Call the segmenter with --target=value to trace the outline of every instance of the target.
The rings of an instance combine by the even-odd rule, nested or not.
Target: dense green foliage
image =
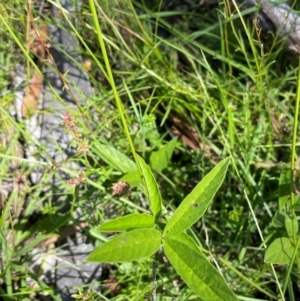
[[[149,246],[152,255],[159,246],[159,231],[149,227],[155,222],[163,229],[166,222],[171,231],[187,231],[188,236],[201,251],[201,262],[209,270],[208,258],[224,277],[220,283],[225,284],[242,300],[298,300],[300,271],[298,220],[299,210],[298,121],[300,77],[297,66],[290,64],[279,40],[273,43],[272,34],[264,38],[247,16],[254,8],[243,14],[227,1],[219,1],[218,5],[207,4],[200,1],[172,1],[90,0],[70,13],[60,7],[60,17],[53,18],[47,11],[39,18],[39,7],[27,2],[25,11],[23,1],[5,1],[0,4],[0,192],[0,295],[3,300],[39,300],[39,295],[48,294],[54,300],[59,300],[59,293],[31,271],[33,252],[68,226],[81,226],[86,237],[98,248],[119,230],[132,230],[130,223],[140,214],[144,214],[135,230],[142,237],[140,228],[148,228],[158,244]],[[87,71],[93,90],[93,97],[80,96],[79,107],[67,109],[76,128],[67,125],[65,112],[60,113],[65,127],[73,137],[72,145],[78,152],[63,162],[52,162],[45,146],[40,144],[26,128],[27,120],[15,120],[13,106],[16,94],[24,85],[12,86],[18,65],[25,68],[25,82],[29,81],[34,71],[40,68],[37,59],[29,45],[28,29],[51,24],[64,28],[79,41],[83,62],[75,62],[79,67]],[[78,289],[77,300],[148,300],[152,298],[153,288],[152,261],[156,262],[156,300],[198,300],[185,274],[177,275],[179,262],[166,261],[160,250],[155,255],[142,260],[105,266],[109,274],[97,283],[102,293],[97,293],[85,286]],[[225,178],[213,201],[208,200],[200,220],[193,218],[193,227],[177,223],[183,216],[172,215],[197,184],[220,162],[230,156],[231,161]],[[167,238],[164,246],[170,258],[181,257],[186,251],[191,258],[197,251],[187,245],[185,233]],[[130,186],[126,193],[112,192],[110,187],[119,181],[126,181]],[[52,177],[62,177],[62,171],[70,181],[60,181],[59,187],[52,188]],[[23,150],[33,146],[35,161],[23,157]],[[41,175],[37,184],[32,185],[30,175],[38,168]],[[56,242],[47,247],[58,254],[62,244]],[[14,191],[7,194],[4,182],[13,183]],[[117,283],[116,290],[106,284],[112,277]],[[61,210],[67,198],[71,205],[66,211]],[[70,162],[78,163],[78,171],[68,167]],[[113,230],[107,220],[118,220]],[[68,71],[61,76],[66,86],[68,77]],[[27,278],[35,280],[36,286],[30,286]],[[106,226],[114,233],[102,233]],[[79,208],[81,214],[75,218],[74,212]],[[133,217],[128,220],[119,220],[129,215]],[[60,195],[58,203],[52,197]],[[178,245],[178,254],[172,254]],[[50,158],[45,162],[39,157]],[[177,221],[174,227],[169,221]],[[147,178],[151,169],[153,176]],[[192,263],[197,267],[198,261]]]

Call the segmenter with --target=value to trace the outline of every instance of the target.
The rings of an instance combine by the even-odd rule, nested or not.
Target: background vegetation
[[[299,130],[294,121],[300,96],[296,92],[300,81],[297,67],[290,64],[288,55],[282,51],[282,41],[274,41],[273,36],[262,36],[256,25],[247,18],[247,14],[255,13],[255,7],[242,14],[229,0],[213,4],[208,1],[134,1],[127,0],[95,1],[96,12],[101,28],[95,22],[95,13],[87,1],[70,13],[61,9],[60,18],[52,18],[48,11],[39,19],[39,3],[5,0],[0,6],[0,104],[1,158],[0,183],[9,182],[15,187],[9,195],[2,191],[1,203],[1,285],[0,294],[4,300],[36,300],[46,292],[54,299],[58,299],[58,292],[38,279],[31,271],[32,255],[27,255],[66,226],[84,225],[84,235],[95,244],[108,239],[102,234],[96,241],[91,230],[108,219],[131,213],[149,212],[148,204],[134,176],[126,174],[125,157],[133,159],[132,148],[149,163],[159,184],[165,209],[170,214],[198,182],[220,161],[229,155],[233,160],[224,183],[211,206],[201,221],[194,226],[193,234],[218,265],[229,285],[242,300],[299,300],[299,256],[295,260],[295,265],[277,265],[273,267],[264,261],[265,248],[278,234],[272,221],[278,206],[280,174],[284,163],[291,165],[291,158],[298,159],[298,147],[292,148],[292,140],[297,143]],[[73,146],[80,152],[61,163],[38,161],[34,164],[22,156],[23,150],[35,142],[26,129],[26,121],[15,122],[12,108],[17,88],[12,85],[17,65],[23,65],[27,73],[25,82],[31,78],[36,59],[28,44],[26,29],[32,15],[35,26],[55,24],[66,29],[80,41],[83,63],[77,62],[87,72],[92,85],[93,97],[80,99],[80,110],[69,110],[78,133],[63,125],[73,136]],[[95,300],[151,300],[152,282],[152,259],[143,261],[104,267],[103,277],[97,285],[102,291],[94,295]],[[161,255],[157,253],[157,300],[198,300]],[[111,194],[111,185],[123,179],[131,185],[129,194],[120,197]],[[160,149],[177,136],[177,140],[171,160],[158,160]],[[55,191],[49,185],[53,176],[61,177],[62,169],[71,181],[63,181]],[[31,185],[30,175],[37,166],[42,170],[42,176],[37,185]],[[68,196],[72,201],[67,213],[60,214],[60,209]],[[35,156],[48,157],[46,148],[38,147]],[[73,161],[81,167],[72,171],[64,165]],[[296,163],[294,187],[298,192],[298,167]],[[28,283],[27,278],[35,279],[39,286],[32,288]],[[51,198],[59,193],[65,197],[56,202]],[[107,55],[103,53],[99,41],[103,38]],[[107,284],[108,278],[118,282],[113,288]],[[79,207],[82,213],[76,219],[73,214]],[[52,245],[59,252],[60,242]],[[65,112],[62,112],[62,121],[66,122]],[[77,288],[87,292],[88,287]],[[127,138],[132,138],[132,147]],[[280,291],[286,282],[285,291]]]

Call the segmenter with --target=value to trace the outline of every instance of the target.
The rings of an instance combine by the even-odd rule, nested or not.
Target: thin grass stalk
[[[294,182],[294,175],[296,155],[297,136],[298,130],[299,106],[300,108],[300,59],[299,57],[298,71],[297,84],[296,99],[296,103],[294,112],[293,133],[292,139],[291,160],[291,181],[290,186],[291,208],[291,217],[292,221],[295,221],[296,217],[295,210],[295,205]],[[300,244],[300,235],[297,239],[297,235],[296,230],[294,226],[294,222],[292,224],[292,229],[295,247],[286,277],[283,288],[283,292],[285,292],[287,288],[292,271],[293,266],[295,261],[297,261],[297,266],[299,272],[300,266],[299,260],[298,251]]]
[[[138,169],[141,175],[142,175],[138,162],[137,157],[134,146],[132,140],[130,136],[129,130],[124,113],[125,111],[117,90],[112,72],[104,41],[103,36],[96,9],[95,4],[95,0],[89,0],[89,4],[93,18],[94,24],[96,29],[98,40],[103,56],[103,57],[105,64],[109,82],[113,91],[118,111],[119,112],[124,131],[129,143],[130,148]]]

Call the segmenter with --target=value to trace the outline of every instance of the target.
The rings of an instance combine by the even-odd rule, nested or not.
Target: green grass
[[[154,173],[161,191],[166,212],[172,212],[197,183],[220,161],[229,155],[234,159],[225,180],[212,205],[199,223],[194,226],[193,235],[220,268],[228,284],[242,300],[296,300],[299,277],[299,257],[297,251],[291,264],[273,266],[264,262],[265,247],[274,239],[275,228],[270,224],[278,207],[279,179],[283,162],[296,172],[294,187],[298,188],[298,122],[300,77],[296,68],[286,62],[279,42],[269,51],[264,40],[236,7],[229,8],[228,1],[209,12],[203,13],[186,5],[186,12],[178,14],[175,8],[157,0],[147,7],[143,2],[124,0],[90,2],[71,14],[62,10],[59,18],[54,21],[49,17],[35,20],[35,25],[55,23],[65,28],[79,40],[83,59],[92,62],[88,74],[93,87],[93,98],[75,99],[83,104],[78,109],[69,111],[80,132],[80,139],[74,138],[73,145],[88,145],[90,150],[57,165],[51,161],[45,147],[37,142],[26,129],[25,122],[16,122],[8,110],[13,106],[14,96],[11,86],[16,64],[24,65],[28,81],[32,71],[38,66],[26,43],[26,26],[30,14],[34,17],[38,15],[33,6],[27,6],[31,14],[24,11],[23,3],[17,1],[0,4],[0,150],[0,188],[5,191],[4,183],[18,181],[20,188],[9,194],[1,204],[0,233],[1,266],[0,273],[0,296],[5,300],[35,300],[34,291],[38,294],[48,292],[54,300],[58,300],[57,292],[31,273],[31,257],[26,255],[46,239],[55,235],[66,226],[88,223],[84,233],[95,245],[108,239],[103,235],[95,240],[92,229],[107,220],[133,213],[149,212],[149,206],[141,188],[132,177],[125,178],[132,184],[130,194],[120,198],[111,196],[110,186],[125,175],[139,154],[149,163],[152,154],[172,139],[170,132],[176,118],[189,125],[187,132],[197,138],[193,149],[179,139],[168,167]],[[151,299],[152,284],[152,259],[107,267],[110,277],[115,277],[122,288],[115,292],[105,288],[106,279],[101,279],[97,285],[101,288],[101,295],[94,296],[94,300],[144,300],[145,296]],[[157,253],[157,300],[198,300],[162,256]],[[79,186],[73,187],[62,181],[58,190],[49,189],[51,177],[63,171],[72,179],[79,177],[81,171],[71,169],[67,163],[75,161],[82,167],[86,176]],[[47,163],[40,160],[33,162],[21,156],[21,149],[30,146],[36,146],[35,158],[48,157]],[[68,198],[72,199],[69,212],[58,214],[61,203],[53,203],[53,197],[59,193],[62,204]],[[43,171],[38,185],[30,185],[29,176],[37,166]],[[34,289],[25,281],[28,276],[40,284]],[[77,208],[81,208],[81,215],[76,219],[71,215]],[[291,205],[297,204],[297,195],[291,193]],[[162,30],[168,31],[168,38],[157,35]],[[298,245],[299,235],[294,231],[294,244]],[[58,253],[60,248],[57,243],[50,248]],[[291,216],[298,215],[294,205]]]

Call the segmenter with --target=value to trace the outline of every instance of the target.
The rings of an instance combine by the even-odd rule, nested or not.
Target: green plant
[[[97,231],[106,232],[127,231],[119,235],[104,243],[90,254],[87,259],[88,261],[99,262],[124,262],[138,260],[151,256],[158,251],[161,246],[163,247],[165,254],[177,272],[191,289],[204,300],[225,300],[223,301],[237,300],[237,298],[227,285],[225,280],[210,262],[206,258],[201,249],[185,231],[187,230],[202,217],[217,191],[224,180],[230,159],[227,158],[220,162],[211,172],[207,174],[188,196],[183,200],[170,219],[166,221],[163,229],[159,220],[162,209],[162,204],[160,192],[154,177],[149,167],[141,157],[137,157],[144,181],[146,194],[150,202],[152,215],[146,214],[132,214],[114,219],[106,222],[98,227]]]
[[[96,300],[93,298],[96,297],[96,293],[94,292],[90,289],[87,290],[83,292],[84,291],[80,290],[79,289],[78,294],[73,294],[72,297],[76,300],[81,301],[79,300],[86,301],[92,301]]]
[[[290,265],[289,275],[294,264],[295,262],[298,269],[300,268],[299,255],[300,238],[298,234],[299,232],[298,218],[296,213],[300,211],[300,199],[299,195],[291,197],[291,193],[294,193],[294,183],[290,167],[284,164],[279,181],[279,188],[278,209],[273,218],[271,226],[273,230],[269,236],[268,241],[271,241],[265,253],[264,259],[266,263],[285,265]],[[284,292],[289,282],[288,277],[283,287]]]
[[[38,285],[33,291],[38,294],[49,294],[54,301],[60,298],[55,286],[50,286],[42,280],[43,269],[38,275],[33,275],[31,269],[32,255],[26,255],[40,249],[40,244],[58,234],[67,226],[84,224],[88,227],[98,226],[102,221],[117,218],[113,222],[115,228],[129,220],[128,231],[156,228],[160,233],[169,222],[164,207],[173,212],[198,180],[227,155],[231,155],[233,168],[227,173],[226,182],[218,192],[218,199],[210,205],[202,219],[186,232],[197,242],[197,249],[207,257],[217,253],[224,277],[230,284],[235,283],[235,292],[245,298],[273,300],[296,300],[299,279],[298,246],[298,197],[290,192],[296,168],[292,166],[299,155],[299,149],[291,146],[291,135],[295,147],[299,133],[298,124],[299,91],[295,98],[296,83],[300,84],[300,77],[296,70],[282,61],[281,44],[275,41],[270,52],[258,27],[249,20],[261,7],[250,7],[245,11],[234,1],[188,1],[97,0],[88,2],[73,1],[80,10],[70,12],[63,8],[60,1],[46,1],[60,8],[60,18],[40,14],[28,0],[24,15],[24,1],[4,1],[0,4],[0,47],[3,53],[0,57],[0,149],[1,268],[0,295],[4,300],[32,300],[32,288],[25,279],[34,279]],[[49,25],[54,23],[79,39],[83,58],[89,62],[88,75],[93,87],[94,95],[88,99],[82,94],[78,99],[82,105],[70,112],[80,131],[81,142],[76,138],[71,145],[79,147],[76,156],[67,158],[67,162],[52,162],[45,144],[39,144],[27,127],[27,121],[15,120],[10,114],[16,91],[21,91],[31,77],[31,70],[37,70],[37,59],[29,49],[30,39],[28,25]],[[142,261],[102,266],[109,271],[96,284],[102,289],[98,296],[101,300],[141,300],[152,290],[151,255]],[[173,267],[165,264],[160,251],[154,254],[157,267],[157,300],[199,300],[183,282],[177,280]],[[149,165],[160,188],[162,206],[151,206],[157,218],[151,215],[137,185],[141,184],[140,171],[136,163],[135,152],[139,153]],[[68,181],[61,183],[58,193],[63,192],[62,205],[67,197],[72,199],[72,207],[64,214],[57,214],[61,204],[53,204],[53,193],[44,191],[53,177],[60,177],[61,171],[68,174]],[[29,181],[12,193],[5,189],[6,183],[14,183],[22,175],[28,178],[37,167],[42,171],[40,181],[33,187]],[[110,193],[111,184],[119,180],[131,184],[130,195],[119,197]],[[36,159],[41,156],[50,160],[31,161],[19,156],[20,141],[25,141],[20,148],[34,147]],[[177,240],[163,232],[160,240],[167,251],[172,243],[178,245],[186,240],[186,234],[179,234]],[[18,65],[24,68],[26,75],[19,87],[12,84]],[[81,63],[61,46],[50,41],[48,45],[61,51],[81,69]],[[106,287],[107,281],[115,277],[120,288],[117,292]],[[67,163],[74,161],[78,162],[85,172],[67,169]],[[54,244],[46,251],[60,253],[61,244]],[[108,238],[98,231],[97,247]],[[88,287],[83,285],[77,289],[87,299]],[[292,162],[290,169],[280,171],[283,163]],[[69,74],[66,69],[62,81],[68,85]],[[76,219],[72,213],[79,209],[82,214]],[[160,35],[161,30],[168,32],[168,36]],[[287,188],[286,195],[281,194],[283,187]],[[209,252],[199,246],[206,244]],[[51,89],[51,82],[46,82],[47,87]],[[60,147],[60,140],[54,142]]]

